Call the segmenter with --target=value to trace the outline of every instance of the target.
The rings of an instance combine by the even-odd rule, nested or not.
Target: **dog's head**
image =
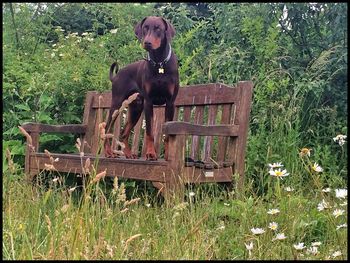
[[[144,49],[148,51],[152,50],[157,49],[165,42],[169,43],[175,34],[175,30],[173,26],[168,21],[161,17],[150,16],[145,18],[135,26],[135,33],[138,38],[141,42]]]

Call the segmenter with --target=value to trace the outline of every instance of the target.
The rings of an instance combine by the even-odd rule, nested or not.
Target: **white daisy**
[[[248,251],[252,250],[254,245],[253,246],[253,242],[249,242],[251,243],[249,244],[244,243],[246,248]]]
[[[266,212],[269,214],[273,215],[278,213],[281,211],[278,209],[270,209]]]
[[[340,134],[333,138],[334,142],[338,142],[340,146],[345,145],[343,144],[347,141],[345,141],[347,137],[346,135],[342,135]]]
[[[335,193],[337,198],[342,199],[347,197],[347,189],[335,189]]]
[[[253,228],[252,227],[251,232],[256,235],[262,234],[266,231],[264,229],[260,228]]]
[[[271,170],[270,169],[269,174],[276,177],[281,177],[281,178],[289,175],[289,172],[288,174],[286,169],[282,171],[280,170],[282,169],[278,169],[276,170]]]
[[[284,190],[288,192],[290,192],[294,191],[294,188],[293,188],[289,186],[287,187],[285,187]]]
[[[335,251],[331,256],[334,258],[342,255],[341,251]]]
[[[285,233],[281,233],[277,234],[275,238],[272,239],[272,241],[277,240],[283,240],[287,238],[284,234]]]
[[[269,223],[269,226],[268,227],[272,230],[274,231],[277,230],[278,226],[278,223],[274,222]]]
[[[312,242],[311,245],[312,247],[316,247],[321,245],[323,243],[319,242]]]
[[[305,248],[304,243],[297,243],[299,244],[295,244],[293,245],[296,250],[301,250]]]
[[[333,214],[336,218],[339,217],[339,216],[344,214],[345,210],[341,209],[335,209],[333,212]]]
[[[331,206],[323,199],[318,205],[317,209],[319,210],[317,211],[323,211],[325,209],[331,208]]]
[[[329,193],[327,192],[331,192],[331,188],[324,188],[326,189],[322,189],[322,192]]]
[[[283,167],[282,163],[278,162],[277,163],[269,164],[267,165],[271,168],[270,169],[276,168]]]
[[[314,246],[309,248],[308,248],[306,252],[309,254],[316,255],[318,252],[318,247]]]
[[[311,168],[312,170],[318,173],[321,172],[323,172],[323,168],[320,166],[315,162],[313,166]]]
[[[336,230],[339,230],[341,228],[346,228],[347,226],[347,224],[345,223],[341,225],[338,225],[336,228]]]

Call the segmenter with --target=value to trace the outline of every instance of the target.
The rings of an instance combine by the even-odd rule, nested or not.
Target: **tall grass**
[[[334,188],[329,192],[322,192],[323,186],[316,182],[314,189],[286,189],[285,180],[269,176],[272,193],[267,199],[256,195],[251,179],[239,195],[235,191],[225,192],[216,184],[188,188],[185,202],[169,207],[158,202],[157,198],[145,192],[137,197],[125,195],[125,184],[114,178],[112,191],[108,194],[103,190],[108,178],[95,179],[95,173],[83,188],[68,186],[64,176],[49,180],[49,185],[38,184],[33,186],[27,185],[22,174],[16,175],[9,171],[4,175],[3,188],[3,259],[334,259],[347,259],[347,227],[345,229],[347,209],[344,205],[344,199],[336,198]],[[251,228],[263,228],[265,232],[259,235],[252,234]],[[336,217],[332,213],[337,209],[343,209],[345,213]],[[277,222],[278,228],[274,231],[268,228],[271,222]],[[273,240],[279,233],[284,233],[286,240]],[[322,242],[318,247],[311,250],[311,242]],[[304,243],[305,248],[298,250],[293,246],[299,243]],[[269,209],[279,209],[279,214],[268,214]],[[318,208],[322,200],[327,204],[321,212]],[[245,247],[252,242],[253,246],[251,251]],[[338,251],[342,252],[340,256],[334,253]],[[314,173],[315,180],[320,177]],[[276,189],[279,184],[280,190]]]

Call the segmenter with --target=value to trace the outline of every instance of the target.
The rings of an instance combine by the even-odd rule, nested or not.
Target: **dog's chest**
[[[171,95],[168,88],[169,84],[171,84],[171,80],[164,78],[166,76],[157,76],[152,80],[150,89],[149,96],[155,105],[161,105],[167,102],[165,101],[171,97]]]

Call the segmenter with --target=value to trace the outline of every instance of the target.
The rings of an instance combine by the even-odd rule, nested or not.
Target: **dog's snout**
[[[147,49],[151,49],[152,47],[152,43],[149,41],[145,40],[144,43],[144,47]]]

